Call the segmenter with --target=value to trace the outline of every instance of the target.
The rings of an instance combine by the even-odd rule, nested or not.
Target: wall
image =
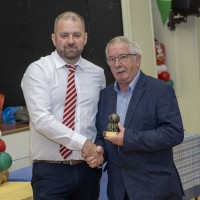
[[[24,167],[30,166],[32,163],[30,156],[30,136],[29,131],[21,131],[23,132],[19,132],[12,134],[2,136],[2,140],[6,143],[6,152],[10,154],[12,158],[13,161],[11,166],[9,169],[9,171],[11,171],[23,168]]]
[[[104,68],[106,77],[107,85],[115,80],[105,60],[105,47],[107,42],[116,35],[123,35],[122,19],[121,14],[121,1],[119,0],[68,0],[44,0],[40,1],[30,0],[18,0],[14,1],[8,0],[2,3],[0,9],[0,26],[3,31],[0,31],[1,45],[3,50],[1,58],[0,89],[0,93],[5,94],[5,99],[3,109],[12,106],[24,106],[25,103],[22,91],[20,85],[24,73],[29,64],[43,56],[48,55],[55,49],[51,40],[51,34],[53,31],[54,20],[57,15],[65,11],[70,11],[72,10],[82,15],[85,20],[86,30],[89,36],[86,47],[84,49],[82,56],[87,59]]]
[[[157,76],[156,70],[155,65],[156,67],[154,48],[154,37],[164,44],[166,49],[166,64],[170,73],[171,77],[175,84],[174,88],[175,88],[183,120],[185,130],[189,132],[200,132],[200,66],[200,38],[197,36],[200,35],[200,18],[193,16],[189,16],[187,23],[182,23],[177,26],[175,31],[170,31],[166,24],[162,24],[161,16],[158,9],[156,0],[121,0],[124,29],[124,34],[135,39],[140,45],[143,51],[143,55],[142,70],[146,73],[155,77]]]
[[[141,69],[147,74],[152,76],[157,77],[156,68],[155,69],[156,60],[155,62],[154,44],[154,40],[153,25],[152,16],[151,1],[147,0],[121,0],[123,23],[124,35],[134,39],[140,46],[142,50],[143,54],[142,63]]]
[[[200,83],[199,85],[200,76],[199,67],[200,69],[199,58],[200,40],[197,35],[200,35],[200,18],[193,16],[189,16],[186,23],[181,23],[177,25],[176,30],[172,31],[168,29],[167,24],[162,23],[160,14],[155,0],[152,0],[152,10],[154,33],[156,38],[165,45],[166,49],[166,64],[173,80],[175,84],[174,85],[178,99],[184,124],[184,128],[188,131],[193,131],[200,132]]]

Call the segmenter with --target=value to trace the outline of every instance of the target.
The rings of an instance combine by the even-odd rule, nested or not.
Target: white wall
[[[13,161],[11,166],[9,169],[9,171],[11,171],[19,169],[32,165],[32,162],[30,156],[30,135],[29,131],[21,131],[23,132],[19,132],[2,136],[2,140],[6,143],[6,152],[10,154],[12,158]]]
[[[152,16],[151,1],[149,0],[121,0],[122,9],[123,23],[124,35],[134,39],[140,46],[142,50],[143,55],[142,56],[142,64],[141,69],[147,74],[152,76],[157,77],[156,69],[155,66],[156,64],[154,48],[154,38],[153,27]]]
[[[195,131],[200,133],[200,90],[199,77],[200,73],[199,70],[200,66],[199,61],[200,55],[199,57],[200,41],[199,37],[200,33],[200,19],[195,16],[188,16],[187,23],[181,23],[177,25],[176,30],[172,31],[168,29],[167,24],[162,24],[160,13],[157,6],[157,1],[152,0],[152,7],[153,23],[155,38],[165,45],[166,49],[166,64],[170,73],[175,85],[174,85],[178,99],[184,124],[186,131]]]
[[[154,43],[154,38],[155,38],[165,45],[166,51],[166,64],[170,73],[171,77],[175,84],[174,87],[176,91],[183,120],[185,130],[189,132],[200,132],[200,60],[200,19],[195,16],[189,16],[187,23],[182,23],[178,25],[174,31],[169,30],[166,24],[162,23],[161,17],[158,9],[156,0],[121,0],[124,29],[124,34],[135,39],[140,45],[143,51],[142,66],[142,70],[147,74],[155,77],[157,76],[156,67]]]

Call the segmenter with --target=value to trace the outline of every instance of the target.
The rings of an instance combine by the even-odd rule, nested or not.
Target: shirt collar
[[[63,60],[57,52],[56,49],[53,53],[52,51],[52,56],[53,56],[55,61],[55,65],[57,69],[64,67],[64,66],[69,63],[67,63]],[[76,64],[74,65],[78,66],[84,70],[84,67],[83,62],[84,62],[82,57],[80,57],[80,58]]]

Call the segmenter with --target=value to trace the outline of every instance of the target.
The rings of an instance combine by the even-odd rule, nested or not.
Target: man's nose
[[[74,39],[73,35],[69,35],[68,40],[69,43],[74,43]]]
[[[115,60],[115,66],[117,66],[121,65],[121,63],[117,57]]]

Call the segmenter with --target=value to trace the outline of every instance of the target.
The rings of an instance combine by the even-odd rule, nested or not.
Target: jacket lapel
[[[117,94],[115,90],[114,89],[114,84],[111,88],[111,90],[109,92],[109,97],[108,95],[109,100],[109,104],[108,111],[109,109],[108,113],[113,114],[111,113],[116,113],[117,98]]]
[[[127,111],[125,122],[124,126],[127,127],[128,127],[130,122],[131,122],[132,118],[134,115],[135,110],[143,95],[145,90],[146,75],[141,71],[140,72],[140,76],[136,85],[133,92],[129,105]]]

